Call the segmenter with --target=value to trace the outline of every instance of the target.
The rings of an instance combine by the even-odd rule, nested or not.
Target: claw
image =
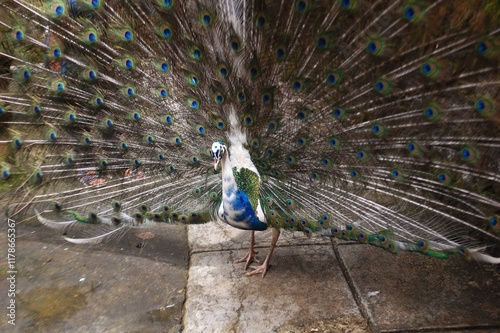
[[[249,267],[254,271],[246,273],[247,276],[251,276],[259,274],[262,274],[262,278],[264,278],[267,272],[267,269],[272,265],[267,264],[267,262],[263,262],[265,263],[259,266],[253,266]]]
[[[246,262],[245,266],[245,270],[247,270],[251,263],[254,262],[258,263],[258,264],[262,263],[256,258],[255,254],[258,254],[258,251],[255,251],[251,249],[244,257],[238,260],[234,261],[235,264],[239,263]]]

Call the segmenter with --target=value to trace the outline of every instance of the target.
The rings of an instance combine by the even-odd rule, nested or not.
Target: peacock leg
[[[247,273],[248,276],[250,276],[262,273],[262,278],[266,275],[268,267],[270,267],[269,263],[278,240],[280,233],[280,229],[278,228],[272,228],[272,238],[270,250],[263,264],[259,266],[251,266],[252,272]]]
[[[240,259],[235,261],[234,263],[239,263],[246,262],[245,267],[246,271],[252,262],[261,263],[255,256],[258,252],[254,250],[255,238],[255,231],[251,231],[251,239],[249,251],[244,257]]]

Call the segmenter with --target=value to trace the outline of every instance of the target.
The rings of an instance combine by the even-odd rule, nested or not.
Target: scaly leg
[[[255,256],[258,252],[254,250],[255,238],[255,231],[252,231],[251,235],[251,239],[249,251],[244,257],[240,259],[235,261],[234,263],[237,263],[246,262],[245,267],[246,271],[252,262],[261,263]]]
[[[254,271],[247,273],[248,276],[259,274],[262,273],[262,277],[264,278],[270,265],[269,263],[276,245],[279,237],[280,235],[280,229],[278,228],[272,228],[272,240],[270,250],[263,264],[259,266],[253,266],[250,268]]]

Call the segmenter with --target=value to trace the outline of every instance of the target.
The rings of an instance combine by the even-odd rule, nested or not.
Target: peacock
[[[494,264],[500,264],[500,5],[499,1],[353,0],[4,0],[0,5],[0,86],[1,198],[7,216],[17,222],[34,221],[63,232],[69,227],[84,226],[77,238],[65,237],[77,245],[103,242],[131,228],[160,223],[204,223],[217,220],[250,232],[251,242],[247,255],[237,262],[244,263],[248,275],[265,275],[281,232],[299,232],[367,244],[394,253],[408,251],[439,258],[457,257]],[[264,262],[257,260],[254,248],[255,232],[272,228],[272,243]]]

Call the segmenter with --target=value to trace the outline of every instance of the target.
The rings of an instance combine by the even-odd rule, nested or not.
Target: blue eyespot
[[[282,48],[278,48],[280,49],[277,49],[276,53],[276,57],[279,59],[280,59],[284,58],[285,54],[285,52]]]
[[[59,7],[58,5],[55,9],[55,14],[58,16],[62,15],[64,12],[64,7],[59,5]]]
[[[253,78],[257,77],[258,73],[257,69],[255,68],[251,68],[250,70],[250,74],[251,78]]]
[[[405,14],[406,18],[411,20],[412,19],[415,17],[415,12],[412,6],[408,6],[405,11]]]
[[[302,12],[306,10],[307,9],[307,5],[305,1],[298,1],[297,6],[297,10],[300,12]]]
[[[349,8],[351,4],[351,1],[349,0],[342,0],[341,2],[341,6],[345,8]]]
[[[483,41],[482,41],[477,44],[476,49],[480,54],[484,54],[488,52],[488,48],[487,44]]]
[[[475,106],[478,111],[481,112],[485,110],[486,106],[485,102],[483,100],[479,100],[476,104]]]
[[[329,74],[331,75],[328,75],[327,80],[328,84],[334,84],[336,82],[336,78],[333,74]]]
[[[374,41],[370,41],[367,46],[368,51],[371,53],[372,53],[376,52],[377,48],[377,46],[375,42]]]
[[[432,72],[432,68],[430,64],[428,63],[424,63],[424,64],[421,69],[422,69],[422,72],[427,75],[431,73]]]
[[[323,37],[319,37],[317,40],[317,44],[318,48],[322,49],[326,47],[327,45],[327,40]]]

